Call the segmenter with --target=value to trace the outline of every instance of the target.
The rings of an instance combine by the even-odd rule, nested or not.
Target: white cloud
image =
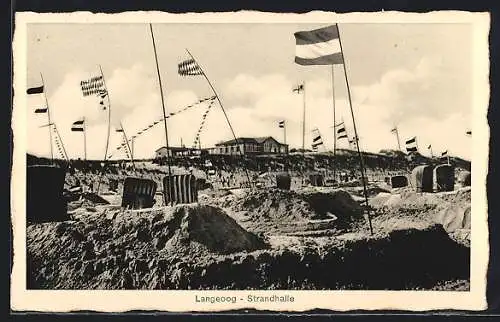
[[[401,69],[388,71],[374,84],[353,88],[354,109],[362,150],[377,152],[381,149],[397,147],[397,142],[390,130],[395,123],[399,123],[402,145],[406,138],[417,135],[422,152],[426,152],[427,144],[432,144],[435,153],[447,149],[454,155],[470,158],[470,145],[465,135],[465,129],[470,128],[470,115],[469,102],[459,101],[453,93],[458,91],[456,77],[443,61],[424,59],[413,69]],[[283,142],[283,130],[276,125],[283,118],[287,123],[287,143],[294,147],[302,147],[302,117],[303,107],[302,96],[291,91],[296,82],[280,74],[256,75],[240,74],[224,84],[222,89],[227,115],[237,136],[272,136]],[[107,81],[112,107],[112,120],[110,154],[120,144],[121,136],[113,130],[122,121],[129,138],[162,116],[161,102],[156,76],[150,73],[139,63],[128,68],[115,69]],[[82,98],[78,82],[90,76],[80,71],[75,71],[66,75],[61,85],[49,94],[53,121],[57,124],[70,158],[83,157],[83,142],[82,133],[70,132],[71,123],[84,115],[88,121],[87,140],[87,153],[89,158],[100,159],[104,154],[107,131],[107,111],[100,110],[98,98]],[[306,147],[310,147],[312,138],[311,131],[317,127],[322,134],[325,145],[330,151],[333,146],[333,118],[331,90],[331,80],[326,78],[306,79]],[[186,146],[192,146],[208,103],[204,103],[185,112],[168,119],[169,140],[170,146],[179,146],[181,139]],[[233,137],[221,108],[216,101],[207,117],[201,135],[202,147],[212,146],[216,143]],[[134,145],[135,155],[141,158],[153,157],[155,149],[166,144],[162,122],[137,138]],[[45,122],[43,114],[33,115],[31,105],[29,111],[29,152],[48,156],[47,129],[37,127]],[[201,98],[190,90],[174,90],[167,93],[166,106],[168,112],[177,111]],[[339,90],[336,100],[337,122],[344,119],[349,133],[354,136],[351,114],[347,100]],[[338,142],[338,147],[347,147],[346,140]],[[115,157],[124,157],[119,152]]]

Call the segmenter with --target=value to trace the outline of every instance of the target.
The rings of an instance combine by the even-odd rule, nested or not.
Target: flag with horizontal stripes
[[[337,129],[336,130],[337,141],[339,139],[348,138],[348,137],[344,122],[341,123],[336,125]]]
[[[280,122],[279,120],[278,126],[279,124],[279,128],[284,128],[285,126],[285,120],[281,120]]]
[[[418,151],[416,137],[413,137],[413,138],[406,140],[405,145],[406,143],[406,148],[407,152],[416,152]]]
[[[203,75],[203,72],[197,63],[194,59],[188,59],[178,64],[178,71],[179,75],[184,76],[188,76]]]
[[[303,31],[295,32],[294,34],[296,42],[296,50],[295,63],[302,65],[326,65],[343,64],[343,58],[340,45],[338,29],[337,24],[326,27],[309,31]]]
[[[102,97],[100,98],[104,98],[107,94],[104,83],[104,79],[102,75],[98,76],[94,76],[89,79],[80,81],[80,84],[83,96],[87,96],[96,95]]]
[[[85,128],[84,122],[83,118],[82,120],[75,121],[72,125],[71,130],[72,131],[79,132],[83,132]]]

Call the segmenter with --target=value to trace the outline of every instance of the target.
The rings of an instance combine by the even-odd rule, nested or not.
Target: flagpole
[[[284,143],[286,146],[286,123],[285,121],[283,129],[284,133]]]
[[[430,145],[431,159],[434,157],[433,154],[432,145]]]
[[[397,139],[398,147],[399,151],[401,151],[400,140],[398,127],[396,126],[395,125],[395,130]]]
[[[303,155],[305,155],[305,123],[306,109],[306,105],[305,80],[302,85],[303,95],[303,120],[302,137],[302,145]],[[300,89],[300,86],[299,87]]]
[[[211,88],[221,108],[232,133],[236,143],[239,147],[239,141],[236,136],[232,126],[230,122],[226,112],[216,91],[203,69],[197,62],[197,61],[187,48],[186,49],[186,50],[190,57],[195,61],[199,68],[202,74]],[[252,186],[250,178],[248,171],[248,170],[245,166],[245,170],[247,178],[249,185],[250,189]],[[244,151],[240,151],[241,154],[244,155]]]
[[[84,134],[83,132],[84,144],[84,161],[86,161],[87,157],[86,140],[86,127],[85,116],[83,119],[83,128],[84,126],[83,130]]]
[[[336,25],[342,58],[343,64],[342,64],[344,72],[347,87],[349,104],[352,118],[353,122],[353,126],[355,134],[355,140],[358,153],[360,161],[360,167],[364,193],[367,210],[369,206],[365,177],[365,171],[363,158],[359,146],[359,137],[358,137],[354,114],[350,89],[346,70],[344,52],[342,47],[342,43],[339,28],[337,23]],[[373,234],[373,229],[371,219],[370,211],[368,209],[368,222],[369,220],[370,233]]]
[[[167,118],[163,90],[160,72],[159,67],[157,53],[152,25],[150,22],[150,30],[155,58],[157,73],[159,83],[161,99],[163,115],[163,119],[165,132],[165,139],[167,150],[166,157],[167,155],[167,164],[168,168],[169,182],[171,182],[172,176],[170,161],[169,150],[170,152],[168,136]],[[168,189],[169,195],[169,203],[173,204],[172,195],[172,189]]]
[[[126,144],[128,149],[130,153],[131,160],[133,168],[134,169],[135,169],[135,165],[132,151],[130,147],[129,142],[127,138],[127,136],[122,123],[120,120],[120,125]]]
[[[333,147],[333,159],[334,163],[333,168],[333,176],[334,184],[336,181],[336,134],[336,130],[335,126],[336,122],[336,110],[335,99],[334,78],[334,64],[331,65],[332,86],[332,97],[333,117],[333,123],[334,127],[333,134],[333,142],[334,140]]]
[[[101,170],[101,174],[99,178],[96,194],[99,194],[100,187],[102,180],[102,179],[104,172],[104,168],[106,165],[107,156],[108,152],[110,135],[111,119],[111,107],[110,100],[109,96],[110,96],[105,82],[105,78],[102,69],[101,65],[99,65],[100,72],[103,80],[103,85],[105,89],[108,103],[108,118],[107,137],[105,151],[104,158],[103,163],[104,161],[104,166]],[[84,130],[84,134],[85,136],[85,132]]]
[[[40,73],[41,79],[42,80],[43,92],[47,108],[47,112],[48,120],[49,125],[51,124],[50,110],[46,93],[46,90],[42,73]],[[53,152],[52,137],[52,133],[49,126],[49,133],[50,147],[51,159],[52,163],[54,161]]]

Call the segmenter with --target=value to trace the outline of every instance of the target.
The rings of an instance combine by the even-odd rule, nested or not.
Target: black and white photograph
[[[257,13],[167,14],[18,14],[14,43],[15,96],[13,117],[14,141],[13,194],[14,267],[12,289],[17,305],[45,310],[76,295],[85,298],[62,307],[104,310],[107,295],[111,310],[146,308],[185,310],[258,307],[271,309],[316,308],[358,309],[375,307],[480,309],[485,306],[485,283],[488,241],[485,185],[488,150],[488,15],[461,13],[336,15],[332,13],[282,15]],[[137,296],[143,304],[131,304]]]

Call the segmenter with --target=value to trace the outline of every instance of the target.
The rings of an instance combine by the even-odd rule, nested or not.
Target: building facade
[[[208,149],[208,154],[230,155],[253,154],[288,154],[288,145],[280,143],[272,137],[268,137],[250,138],[240,138],[227,141],[216,144],[215,147]]]
[[[207,153],[207,151],[203,149],[202,150],[198,149],[183,147],[169,147],[168,151],[166,147],[161,147],[155,151],[155,158],[158,159],[164,158],[168,156],[171,157],[197,156],[199,156]]]

